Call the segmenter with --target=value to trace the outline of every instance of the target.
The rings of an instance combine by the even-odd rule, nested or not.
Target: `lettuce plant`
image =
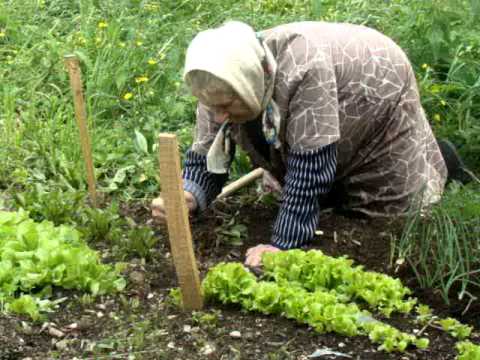
[[[438,321],[443,330],[447,332],[452,336],[461,340],[468,338],[471,334],[472,330],[472,327],[461,323],[457,320],[452,318],[445,318],[447,319],[442,319]]]
[[[380,310],[384,315],[388,316],[394,311],[409,313],[416,303],[416,299],[405,299],[405,296],[410,295],[411,291],[402,285],[399,279],[395,279],[381,273],[366,271],[360,266],[353,266],[353,261],[344,257],[336,258],[328,256],[317,250],[313,250],[306,252],[299,250],[291,250],[272,254],[266,253],[262,260],[266,274],[277,281],[287,281],[294,282],[308,290],[322,289],[333,290],[345,296],[347,300],[360,300],[365,302],[372,308]]]
[[[60,287],[68,289],[75,289],[89,292],[94,295],[109,293],[123,289],[125,285],[125,281],[111,265],[101,264],[99,256],[95,251],[89,248],[81,238],[79,232],[69,226],[64,225],[56,227],[53,223],[46,221],[38,223],[30,219],[27,212],[21,210],[17,212],[0,211],[0,300],[3,310],[27,314],[34,319],[40,318],[40,311],[48,309],[51,302],[43,298],[51,293],[52,287]]]
[[[480,346],[472,343],[469,341],[465,341],[457,343],[456,347],[459,353],[456,359],[459,360],[476,360],[480,359]]]

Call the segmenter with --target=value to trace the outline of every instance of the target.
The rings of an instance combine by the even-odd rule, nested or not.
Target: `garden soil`
[[[1,315],[0,320],[0,359],[179,359],[250,359],[255,360],[306,359],[318,349],[330,349],[349,357],[323,356],[318,359],[427,359],[431,360],[456,359],[455,340],[440,330],[430,327],[423,329],[423,335],[431,339],[428,350],[409,349],[404,353],[389,354],[378,350],[365,336],[347,337],[331,334],[319,334],[307,326],[279,317],[243,312],[239,307],[208,304],[203,312],[183,313],[171,301],[168,293],[177,283],[168,244],[168,238],[164,227],[152,224],[160,240],[152,254],[152,258],[145,261],[138,259],[126,259],[128,266],[125,272],[129,285],[124,293],[92,300],[70,291],[54,291],[55,298],[69,297],[56,312],[49,314],[46,322],[32,323],[25,319]],[[443,304],[440,295],[428,290],[419,289],[413,275],[404,264],[399,268],[390,265],[390,245],[392,238],[400,234],[402,220],[363,219],[326,212],[321,215],[320,229],[324,233],[316,238],[311,246],[333,256],[347,255],[369,270],[381,271],[400,278],[423,303],[431,305],[437,314],[444,316],[452,315],[479,328],[479,308],[471,305],[465,317],[460,316],[467,304],[454,302],[449,308]],[[275,218],[276,208],[259,204],[241,205],[241,201],[229,200],[219,203],[206,213],[192,220],[192,229],[197,258],[202,277],[211,266],[221,261],[243,261],[245,251],[248,247],[268,242],[271,227]],[[247,236],[242,246],[229,245],[227,241],[218,239],[215,229],[224,224],[225,218],[234,216],[236,222],[248,226]],[[414,323],[412,315],[397,315],[389,319],[379,318],[405,331],[412,332],[421,330],[422,326]],[[125,209],[125,213],[135,218],[137,222],[149,222],[147,207]],[[109,258],[108,249],[104,246],[101,250],[107,262]],[[478,343],[479,335],[474,333],[473,340]]]

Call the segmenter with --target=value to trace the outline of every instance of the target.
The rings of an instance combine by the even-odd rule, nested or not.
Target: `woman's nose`
[[[225,122],[229,117],[229,113],[224,111],[222,112],[216,112],[214,116],[214,121],[221,124]]]

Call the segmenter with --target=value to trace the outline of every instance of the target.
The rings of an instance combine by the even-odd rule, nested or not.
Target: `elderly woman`
[[[330,199],[344,208],[371,216],[390,216],[406,212],[414,199],[422,198],[422,206],[437,200],[443,191],[447,173],[445,164],[420,102],[415,77],[406,55],[392,40],[372,29],[358,25],[309,22],[287,24],[256,33],[250,26],[239,22],[229,22],[220,27],[199,33],[191,43],[187,51],[184,78],[198,102],[195,141],[186,155],[183,175],[186,198],[190,210],[204,210],[221,190],[228,177],[228,171],[236,144],[243,148],[255,166],[263,167],[277,180],[272,183],[282,191],[282,200],[269,244],[262,244],[247,250],[246,265],[259,266],[262,253],[305,246],[314,236],[320,210]],[[159,198],[153,201],[153,216],[164,218],[163,201]]]

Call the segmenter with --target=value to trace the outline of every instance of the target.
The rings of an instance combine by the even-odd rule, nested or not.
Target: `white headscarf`
[[[221,27],[200,32],[192,41],[187,51],[185,64],[184,77],[191,71],[200,70],[208,72],[229,84],[238,95],[255,114],[255,118],[262,114],[263,131],[268,142],[274,144],[277,149],[280,145],[278,138],[280,127],[280,114],[277,106],[272,98],[277,64],[270,50],[250,26],[244,23],[235,21],[226,23]],[[207,155],[207,167],[210,172],[219,173],[226,173],[229,160],[229,154],[227,134],[228,122],[222,126]]]

